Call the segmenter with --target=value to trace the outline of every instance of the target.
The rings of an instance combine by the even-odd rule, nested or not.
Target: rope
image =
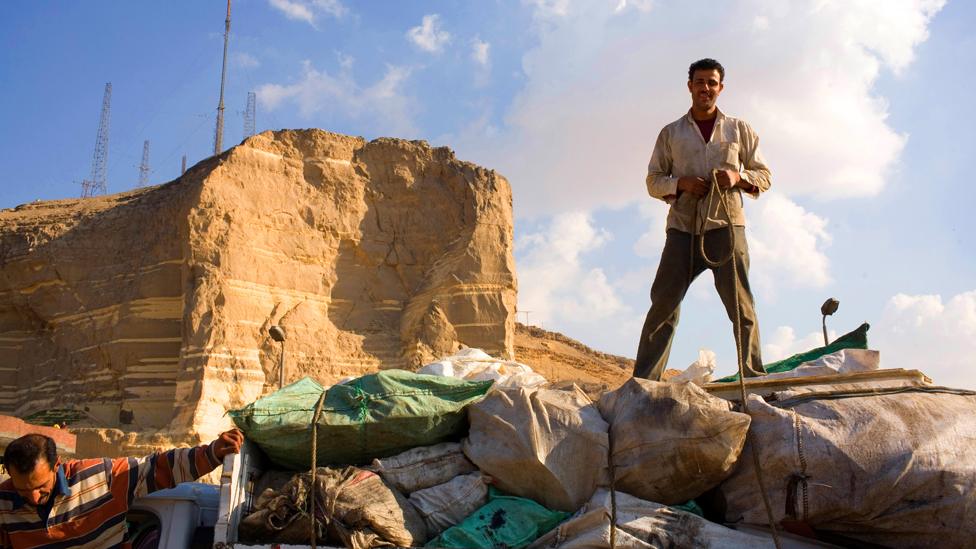
[[[316,525],[315,504],[317,493],[317,425],[321,415],[323,404],[326,396],[326,392],[324,389],[316,405],[311,426],[312,430],[311,453],[311,467],[310,472],[311,476],[310,503],[310,543],[312,549],[316,549]]]
[[[745,370],[741,339],[741,314],[738,294],[739,276],[737,268],[737,262],[732,259],[735,252],[736,238],[727,199],[732,189],[722,190],[717,183],[717,170],[711,170],[711,183],[707,197],[706,217],[698,224],[698,204],[696,199],[695,216],[695,224],[699,230],[699,248],[702,258],[709,267],[716,268],[732,260],[733,280],[735,284],[734,301],[735,308],[734,335],[739,373],[739,388],[743,412],[749,414],[744,382]],[[707,255],[704,242],[705,228],[708,218],[707,214],[712,208],[716,195],[720,201],[715,206],[716,216],[720,205],[725,210],[726,224],[729,234],[729,253],[718,261],[710,259]],[[756,478],[775,545],[777,549],[782,547],[765,484],[758,453],[758,440],[754,437],[750,448]],[[694,264],[694,235],[692,235],[691,248],[691,268],[689,272],[689,286],[692,277]]]

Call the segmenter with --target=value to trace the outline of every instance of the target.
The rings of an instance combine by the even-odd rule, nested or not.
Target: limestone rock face
[[[327,384],[381,368],[414,368],[455,351],[462,343],[501,357],[513,357],[516,284],[512,247],[513,228],[510,186],[500,174],[456,159],[450,150],[391,138],[372,141],[315,130],[260,133],[223,154],[200,163],[170,184],[110,196],[28,204],[0,214],[0,412],[22,416],[39,410],[70,407],[88,411],[92,426],[137,431],[160,429],[186,441],[206,440],[228,424],[222,414],[276,388],[281,347],[267,335],[272,324],[285,327],[286,382],[308,374]]]

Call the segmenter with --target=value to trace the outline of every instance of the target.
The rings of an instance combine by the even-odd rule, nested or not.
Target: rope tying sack
[[[317,493],[317,424],[320,419],[323,405],[327,393],[324,389],[321,395],[317,402],[311,425],[312,432],[311,451],[311,463],[310,472],[311,476],[310,505],[310,544],[312,549],[316,549],[317,528],[315,510],[315,504]]]

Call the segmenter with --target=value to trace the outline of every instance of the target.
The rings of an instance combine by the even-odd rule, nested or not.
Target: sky
[[[881,367],[919,369],[940,385],[976,389],[976,232],[972,96],[976,85],[976,4],[959,0],[735,0],[693,3],[661,0],[506,0],[462,1],[236,0],[233,5],[227,80],[224,147],[240,143],[247,92],[257,93],[256,130],[316,127],[370,139],[385,136],[424,140],[507,176],[513,188],[520,320],[566,334],[602,351],[633,357],[665,234],[666,205],[648,197],[643,179],[658,131],[688,111],[687,66],[696,59],[713,56],[727,68],[720,109],[754,126],[773,174],[771,191],[746,204],[748,246],[765,362],[822,345],[820,305],[828,296],[840,300],[840,310],[827,321],[832,338],[869,321],[869,347],[881,350]],[[0,160],[6,171],[0,182],[0,209],[32,201],[76,197],[90,172],[105,82],[113,83],[107,180],[110,194],[137,187],[144,140],[150,140],[150,184],[178,178],[183,154],[192,165],[212,154],[226,4],[220,1],[125,2],[7,1],[0,4]],[[684,301],[669,367],[684,369],[705,349],[715,350],[719,375],[736,370],[731,326],[707,272],[697,280]]]

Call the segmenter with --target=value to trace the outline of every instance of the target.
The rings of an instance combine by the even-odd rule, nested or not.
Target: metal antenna
[[[149,162],[149,157],[150,141],[145,139],[144,143],[142,159],[139,169],[140,174],[139,179],[139,187],[144,187],[148,185],[150,171]]]
[[[224,112],[224,94],[226,71],[226,66],[228,46],[231,18],[231,0],[227,0],[227,11],[225,25],[224,43],[219,102],[217,110],[217,119],[214,144],[214,156],[219,155],[222,150],[223,118]]]
[[[243,127],[244,138],[245,138],[255,135],[256,118],[255,120],[256,110],[256,96],[255,92],[248,92],[246,107],[243,115],[244,117],[244,129]]]
[[[110,114],[110,107],[112,91],[112,85],[109,81],[105,86],[101,112],[93,158],[90,177],[82,182],[82,197],[89,197],[107,193],[107,168]]]

